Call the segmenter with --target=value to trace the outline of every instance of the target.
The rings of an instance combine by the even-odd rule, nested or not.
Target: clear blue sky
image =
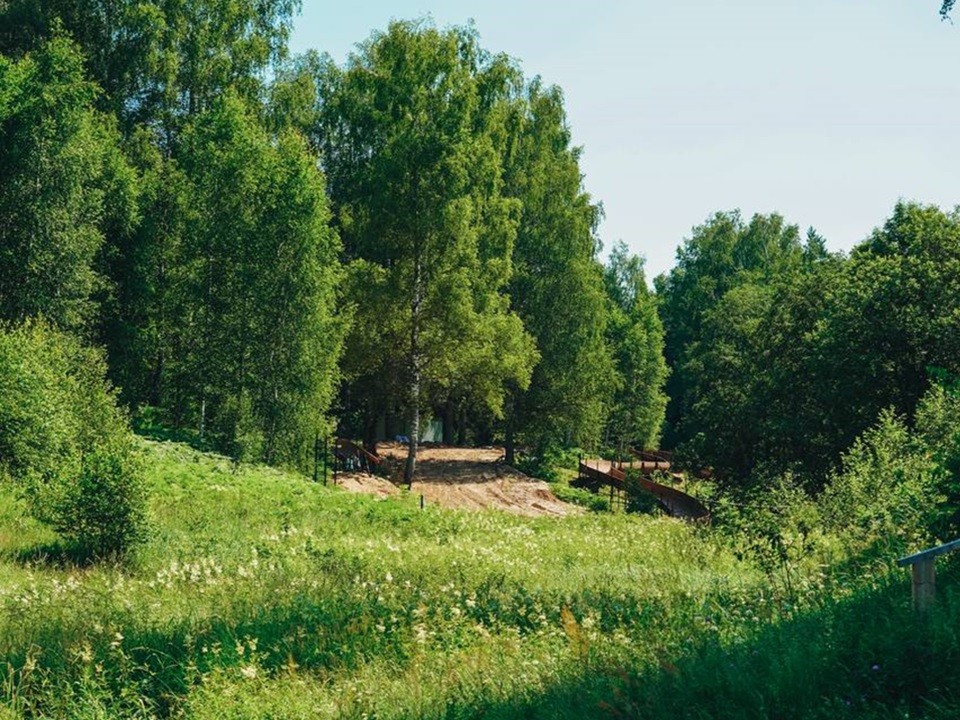
[[[649,277],[671,267],[678,243],[715,211],[739,208],[744,214],[777,211],[801,227],[816,226],[832,249],[847,249],[886,219],[898,197],[952,207],[960,202],[960,12],[955,26],[938,20],[939,0],[634,0],[567,3],[479,0],[359,0],[351,4],[304,0],[291,44],[296,52],[315,47],[342,62],[357,43],[393,19],[432,16],[438,25],[460,24],[474,18],[485,48],[517,57],[528,76],[538,75],[563,88],[574,141],[582,146],[586,188],[607,210],[600,234],[607,248],[619,238],[646,258]]]

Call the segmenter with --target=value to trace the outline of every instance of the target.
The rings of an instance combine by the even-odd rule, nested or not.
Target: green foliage
[[[574,472],[578,471],[579,458],[582,457],[582,450],[578,448],[566,448],[558,446],[548,446],[539,454],[521,454],[516,466],[520,471],[531,476],[553,483],[559,481],[564,472]]]
[[[930,530],[939,514],[940,500],[933,466],[920,438],[913,437],[904,423],[890,412],[883,412],[875,426],[858,439],[843,457],[841,470],[832,478],[821,500],[824,528],[843,536],[849,545],[848,554],[856,555],[870,548],[879,555],[887,557],[931,541]]]
[[[187,133],[181,166],[191,186],[191,209],[180,263],[189,270],[182,285],[184,314],[174,319],[185,352],[179,356],[192,413],[208,413],[209,426],[224,448],[235,440],[237,431],[247,436],[245,453],[250,451],[251,429],[263,434],[261,460],[302,465],[310,459],[314,437],[325,428],[325,413],[332,399],[342,330],[334,316],[335,293],[340,274],[337,259],[339,241],[330,227],[322,178],[299,136],[289,130],[272,139],[236,98],[227,97],[208,113],[201,115]]]
[[[664,327],[658,315],[656,298],[647,287],[641,258],[629,255],[625,244],[619,243],[613,249],[604,275],[610,305],[607,335],[609,346],[613,349],[617,368],[617,383],[607,424],[606,441],[615,446],[621,454],[630,447],[654,449],[658,447],[667,403],[664,387],[668,373],[664,355]]]
[[[746,491],[734,494],[729,492],[719,495],[711,509],[713,520],[729,538],[731,544],[741,556],[753,558],[768,573],[787,572],[783,579],[789,591],[793,572],[801,570],[812,575],[817,582],[816,574],[842,557],[843,541],[835,536],[828,536],[823,532],[818,505],[808,494],[795,477],[788,474],[773,478]]]
[[[956,382],[949,384],[935,383],[922,399],[916,413],[916,432],[932,461],[937,505],[927,508],[925,523],[938,538],[952,538],[960,532],[960,396]]]
[[[742,341],[736,337],[738,325],[749,330],[756,322],[735,315],[756,312],[755,294],[778,279],[794,276],[804,265],[816,263],[822,256],[822,240],[811,234],[805,247],[796,227],[786,225],[779,215],[755,215],[748,224],[735,212],[715,216],[697,228],[678,250],[676,266],[667,274],[656,278],[660,314],[666,331],[665,354],[671,370],[667,385],[667,393],[671,400],[667,412],[667,445],[673,447],[705,437],[709,442],[717,431],[725,431],[716,421],[715,413],[724,413],[723,426],[729,427],[730,410],[724,405],[727,398],[751,395],[737,387],[741,382],[751,382],[752,374],[742,375],[741,358],[737,357]],[[723,472],[741,474],[743,466],[701,452],[696,443],[690,454]],[[738,287],[756,285],[757,291],[744,290],[741,303],[725,297]],[[713,368],[708,353],[713,353],[713,360],[729,367]],[[735,424],[750,431],[750,422]],[[727,336],[718,346],[716,335]],[[715,415],[700,417],[703,410]],[[728,387],[731,375],[735,383]]]
[[[190,182],[174,159],[166,157],[153,141],[151,132],[142,128],[127,142],[127,152],[140,177],[139,203],[141,219],[134,231],[111,244],[107,271],[116,289],[101,321],[103,339],[108,351],[110,375],[120,389],[123,400],[132,407],[145,406],[176,408],[167,419],[168,424],[182,425],[185,420],[182,364],[177,362],[179,335],[174,319],[187,311],[183,289],[190,272],[182,263],[187,223],[192,215]]]
[[[571,486],[565,478],[559,478],[550,484],[551,490],[557,498],[565,502],[580,506],[597,513],[605,513],[611,511],[609,498],[601,494],[592,492],[586,489]]]
[[[886,223],[845,258],[824,256],[820,239],[813,235],[801,246],[794,230],[755,218],[753,231],[724,216],[697,232],[681,253],[678,267],[658,281],[667,333],[667,355],[673,365],[671,435],[680,442],[690,464],[713,466],[721,478],[740,483],[795,471],[813,490],[822,487],[844,451],[889,407],[911,419],[929,383],[931,367],[957,373],[960,284],[960,221],[955,213],[901,202]],[[757,236],[769,239],[757,245]]]
[[[330,228],[323,180],[301,137],[288,129],[272,137],[236,96],[227,95],[186,129],[177,162],[162,159],[145,138],[138,151],[145,178],[146,220],[114,269],[122,288],[116,319],[109,332],[109,346],[117,377],[126,384],[130,401],[162,407],[172,424],[198,428],[214,446],[243,458],[303,466],[311,459],[315,434],[327,431],[326,416],[337,380],[337,365],[343,329],[335,315],[336,291],[340,278],[338,237]]]
[[[628,468],[625,470],[624,491],[626,497],[625,510],[630,513],[654,514],[660,510],[660,506],[655,496],[644,489],[639,481],[641,474],[638,468]],[[661,479],[654,478],[658,483]]]
[[[595,257],[599,244],[595,234],[602,210],[583,189],[579,148],[572,146],[560,88],[544,86],[536,79],[510,105],[510,117],[503,151],[506,192],[521,202],[521,213],[512,260],[514,271],[509,287],[510,302],[536,341],[540,356],[527,391],[513,391],[507,421],[507,431],[538,454],[555,445],[597,446],[615,378],[604,335],[607,317],[600,266]]]
[[[102,289],[103,279],[95,265],[106,231],[125,232],[135,219],[135,183],[133,174],[120,155],[114,121],[92,110],[98,91],[84,76],[82,58],[74,44],[57,36],[16,62],[0,56],[0,265],[0,318],[17,321],[40,314],[59,327],[89,330],[95,319],[94,293]]]
[[[116,558],[122,556],[144,539],[146,520],[144,512],[146,499],[138,461],[130,437],[119,437],[100,444],[82,456],[79,473],[67,482],[62,481],[40,487],[34,499],[35,512],[38,518],[47,523],[79,553],[97,558]]]
[[[125,419],[116,407],[114,394],[104,380],[105,368],[102,355],[42,323],[29,323],[0,333],[0,475],[6,475],[28,499],[32,514],[55,529],[71,548],[82,555],[102,557],[123,555],[142,538],[145,523],[142,479]]]
[[[105,91],[100,105],[116,116],[127,134],[139,126],[155,128],[159,124],[168,136],[188,117],[210,107],[219,95],[231,87],[250,100],[257,100],[263,88],[263,71],[286,56],[286,44],[294,14],[299,10],[300,0],[91,0],[77,3],[70,0],[11,0],[0,5],[0,26],[8,30],[0,34],[0,52],[14,57],[33,49],[62,28],[79,44],[85,54],[87,75]]]
[[[801,479],[788,474],[769,478],[750,491],[722,496],[713,517],[750,553],[763,560],[764,566],[772,569],[785,563],[842,566],[854,574],[873,565],[887,566],[891,560],[914,549],[936,544],[937,539],[951,539],[957,534],[957,471],[958,402],[956,396],[941,386],[934,386],[922,400],[913,429],[891,410],[882,411],[876,423],[855,440],[843,455],[839,467],[830,474],[822,491],[812,498]]]
[[[397,401],[410,419],[411,437],[417,434],[420,410],[450,399],[467,400],[500,417],[508,382],[525,389],[538,354],[503,291],[510,278],[519,204],[504,195],[501,162],[496,142],[504,123],[505,103],[515,71],[504,58],[487,56],[472,29],[439,31],[425,24],[394,22],[385,33],[376,33],[342,69],[325,65],[319,87],[325,88],[320,141],[336,216],[348,258],[358,262],[348,301],[356,306],[356,320],[347,339],[345,372],[352,383],[350,399],[370,414],[397,409],[384,404]],[[364,352],[375,337],[377,352]]]

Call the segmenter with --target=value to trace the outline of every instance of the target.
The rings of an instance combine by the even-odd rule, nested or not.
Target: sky
[[[672,267],[677,246],[715,212],[739,209],[744,216],[775,211],[802,228],[815,227],[833,250],[847,250],[884,222],[899,198],[952,208],[960,203],[960,146],[955,129],[960,117],[960,11],[955,24],[939,21],[939,0],[597,0],[590,2],[528,2],[524,0],[361,0],[349,4],[304,0],[291,42],[294,53],[317,48],[340,62],[373,31],[385,29],[390,20],[430,16],[440,27],[474,21],[485,49],[517,58],[526,75],[562,87],[574,144],[584,147],[581,162],[586,190],[605,207],[600,235],[606,249],[619,239],[646,258],[648,278]]]

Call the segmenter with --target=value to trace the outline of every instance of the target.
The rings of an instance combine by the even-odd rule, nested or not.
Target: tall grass
[[[737,555],[709,531],[666,519],[604,514],[530,520],[494,512],[470,513],[420,507],[410,495],[384,500],[350,494],[271,469],[245,467],[174,444],[146,442],[145,453],[151,487],[151,538],[130,565],[77,568],[43,557],[47,531],[25,519],[7,489],[0,505],[0,688],[9,717],[380,717],[815,717],[860,710],[881,717],[960,708],[945,680],[926,685],[895,683],[899,669],[932,668],[938,659],[955,660],[956,600],[948,593],[937,613],[915,626],[903,581],[879,576],[848,590],[828,586],[822,573],[803,571],[785,582]],[[925,637],[925,658],[901,654],[891,636]]]

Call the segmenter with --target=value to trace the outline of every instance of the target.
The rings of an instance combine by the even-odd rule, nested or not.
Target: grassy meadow
[[[173,443],[143,442],[151,495],[149,540],[126,566],[72,565],[49,532],[28,518],[10,487],[0,497],[0,717],[347,718],[819,717],[950,718],[960,717],[960,578],[953,565],[942,565],[939,607],[923,618],[910,611],[907,573],[879,567],[841,574],[811,558],[764,570],[727,535],[664,518],[593,513],[561,519],[527,519],[496,512],[460,512],[420,506],[412,495],[383,500],[340,492],[270,468],[244,466]]]

